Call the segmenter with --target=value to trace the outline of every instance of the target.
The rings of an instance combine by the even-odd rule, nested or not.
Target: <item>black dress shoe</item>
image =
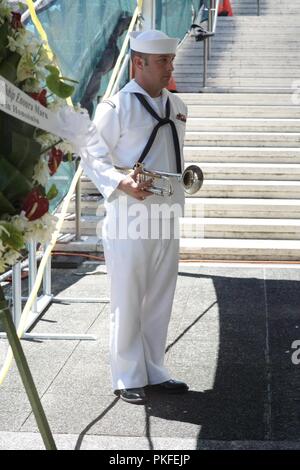
[[[173,394],[181,394],[187,392],[189,388],[187,384],[181,381],[173,380],[175,379],[171,379],[162,383],[153,385],[152,388],[159,391],[168,393]]]
[[[143,388],[128,388],[130,389],[126,389],[116,390],[114,393],[120,397],[123,401],[134,404],[142,404],[146,402],[147,401],[145,393]]]

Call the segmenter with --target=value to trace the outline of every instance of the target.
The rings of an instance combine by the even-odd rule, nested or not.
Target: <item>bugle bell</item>
[[[174,191],[170,177],[175,177],[182,185],[185,192],[189,195],[195,194],[201,187],[203,183],[203,171],[196,165],[189,165],[182,174],[147,170],[142,163],[138,163],[134,166],[133,170],[129,168],[115,167],[120,171],[124,172],[127,174],[138,168],[140,170],[137,176],[137,182],[145,182],[151,179],[153,180],[153,185],[146,190],[154,194],[164,196],[171,196],[174,192]],[[155,183],[155,179],[159,181],[161,185],[157,186],[158,182]]]

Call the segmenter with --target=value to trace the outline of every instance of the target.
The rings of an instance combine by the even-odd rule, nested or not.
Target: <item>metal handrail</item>
[[[219,0],[211,0],[210,2],[209,13],[209,27],[208,32],[211,33],[209,37],[204,38],[203,64],[203,85],[204,89],[206,87],[207,75],[207,67],[209,58],[209,52],[210,38],[214,36],[216,31],[217,22],[219,6]],[[214,15],[212,24],[212,28],[210,31],[212,14]]]

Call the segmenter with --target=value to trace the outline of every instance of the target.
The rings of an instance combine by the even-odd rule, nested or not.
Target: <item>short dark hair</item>
[[[145,53],[142,53],[137,51],[131,50],[131,59],[133,62],[134,57],[139,57],[145,60],[145,64],[148,65],[148,58],[149,54]]]

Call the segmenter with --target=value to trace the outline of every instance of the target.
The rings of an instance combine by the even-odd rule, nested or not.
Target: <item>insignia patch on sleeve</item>
[[[187,119],[185,115],[180,113],[176,115],[176,119],[177,119],[183,122],[186,122]]]

